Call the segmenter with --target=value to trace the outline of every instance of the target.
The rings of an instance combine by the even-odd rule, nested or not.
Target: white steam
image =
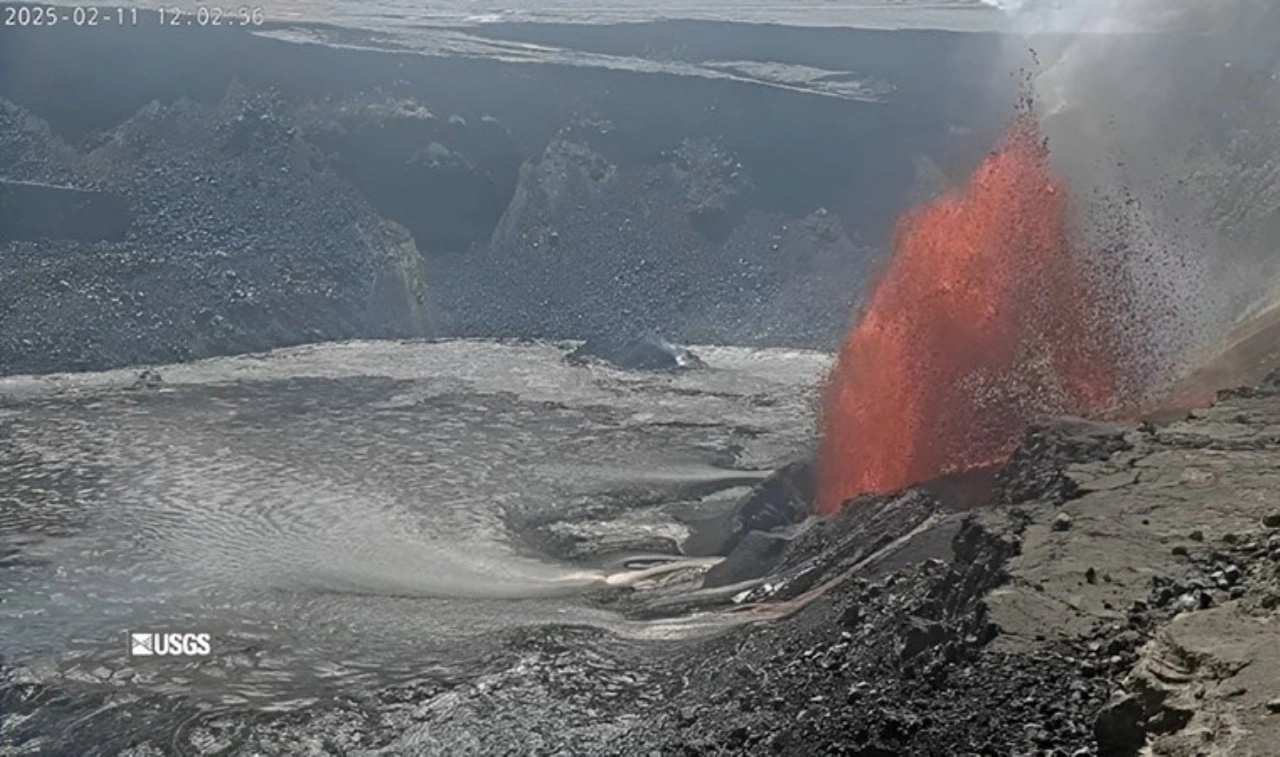
[[[1130,341],[1139,347],[1149,375],[1168,377],[1212,351],[1246,308],[1273,294],[1280,240],[1280,44],[1280,4],[1267,0],[983,0],[1009,13],[1020,36],[1009,48],[1011,66],[1032,72],[1032,92],[1059,172],[1068,180],[1081,207],[1079,222],[1095,248],[1113,256],[1122,255],[1137,313]]]

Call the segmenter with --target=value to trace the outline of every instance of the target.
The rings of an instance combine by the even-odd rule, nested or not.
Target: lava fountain
[[[818,511],[829,514],[858,494],[889,491],[949,473],[997,463],[1011,454],[1030,420],[1044,414],[1096,414],[1115,402],[1118,384],[1117,352],[1108,330],[1107,299],[1071,240],[1066,187],[1050,170],[1047,145],[1033,116],[1019,116],[995,150],[978,166],[968,185],[903,215],[896,228],[893,256],[844,343],[827,389],[819,454]]]

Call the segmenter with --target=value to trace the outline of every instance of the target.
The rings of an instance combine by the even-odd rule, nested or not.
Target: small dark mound
[[[687,349],[674,345],[652,332],[629,335],[610,335],[593,337],[565,357],[571,364],[582,365],[598,359],[621,368],[635,370],[668,371],[702,368],[706,365],[697,355]]]
[[[163,385],[163,378],[159,372],[152,369],[143,369],[138,375],[131,388],[136,389],[156,389]]]
[[[699,525],[681,547],[686,554],[702,556],[713,555],[730,555],[750,533],[776,531],[802,522],[812,513],[813,493],[813,466],[809,460],[798,460],[782,467],[734,504],[730,510],[722,515]]]

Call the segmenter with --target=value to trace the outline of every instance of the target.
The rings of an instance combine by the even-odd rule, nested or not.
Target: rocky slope
[[[658,665],[681,673],[663,678],[644,667],[642,690],[663,687],[651,702],[602,707],[595,724],[610,733],[610,748],[636,754],[825,753],[840,754],[1269,755],[1280,722],[1280,686],[1269,651],[1280,637],[1280,512],[1274,498],[1280,441],[1280,375],[1255,389],[1224,392],[1215,406],[1167,424],[1107,425],[1067,419],[1036,426],[1014,458],[987,480],[992,488],[978,510],[957,512],[966,481],[944,481],[902,494],[859,499],[833,520],[786,537],[775,569],[763,583],[739,584],[734,602],[759,622],[679,651]],[[599,749],[600,733],[525,731],[549,752]],[[796,486],[763,485],[785,512],[804,489],[804,467],[784,473]],[[449,748],[449,736],[434,740],[419,731],[416,744]],[[759,551],[754,539],[743,539],[731,554]],[[755,512],[761,525],[777,524],[757,502]],[[486,741],[499,751],[517,742]]]
[[[11,239],[0,252],[0,272],[7,293],[0,303],[0,373],[42,372],[182,360],[310,341],[369,335],[397,337],[428,335],[438,326],[427,296],[425,263],[407,231],[377,215],[360,195],[328,169],[322,153],[301,138],[291,118],[270,96],[234,89],[216,106],[181,101],[167,106],[153,104],[102,137],[97,147],[81,154],[54,136],[46,125],[11,103],[0,103],[7,178],[97,191],[118,199],[124,238],[67,238],[75,217],[32,239]]]
[[[582,122],[565,129],[540,157],[522,167],[513,198],[484,252],[467,261],[446,301],[463,333],[574,337],[651,329],[686,343],[837,344],[874,255],[849,239],[838,216],[821,208],[802,220],[763,210],[758,184],[737,156],[706,140],[685,140],[678,148],[638,163],[624,154],[637,139],[626,126],[607,122]]]
[[[1033,428],[1018,455],[996,476],[998,504],[963,517],[949,549],[934,549],[934,558],[879,578],[875,561],[853,567],[854,580],[833,587],[791,618],[723,640],[707,660],[732,659],[731,665],[688,661],[697,671],[658,741],[667,749],[696,753],[767,749],[781,754],[801,748],[848,754],[1072,754],[1269,755],[1280,727],[1280,686],[1270,651],[1280,636],[1275,614],[1280,605],[1280,511],[1275,500],[1280,439],[1280,376],[1273,375],[1260,389],[1224,392],[1215,406],[1166,425],[1110,426],[1071,421]],[[886,508],[879,500],[850,503],[854,512],[840,519],[863,521]],[[920,510],[909,494],[892,507]]]

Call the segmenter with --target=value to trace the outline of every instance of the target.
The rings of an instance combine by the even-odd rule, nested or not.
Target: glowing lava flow
[[[907,214],[899,221],[891,263],[872,291],[860,320],[847,337],[828,385],[819,458],[818,509],[825,514],[837,511],[843,502],[861,493],[889,491],[947,473],[998,462],[1011,454],[1029,421],[1042,414],[1093,414],[1112,403],[1118,383],[1115,353],[1106,333],[1101,294],[1089,282],[1068,234],[1066,190],[1049,171],[1047,149],[1034,119],[1021,117],[976,171],[968,186]]]

